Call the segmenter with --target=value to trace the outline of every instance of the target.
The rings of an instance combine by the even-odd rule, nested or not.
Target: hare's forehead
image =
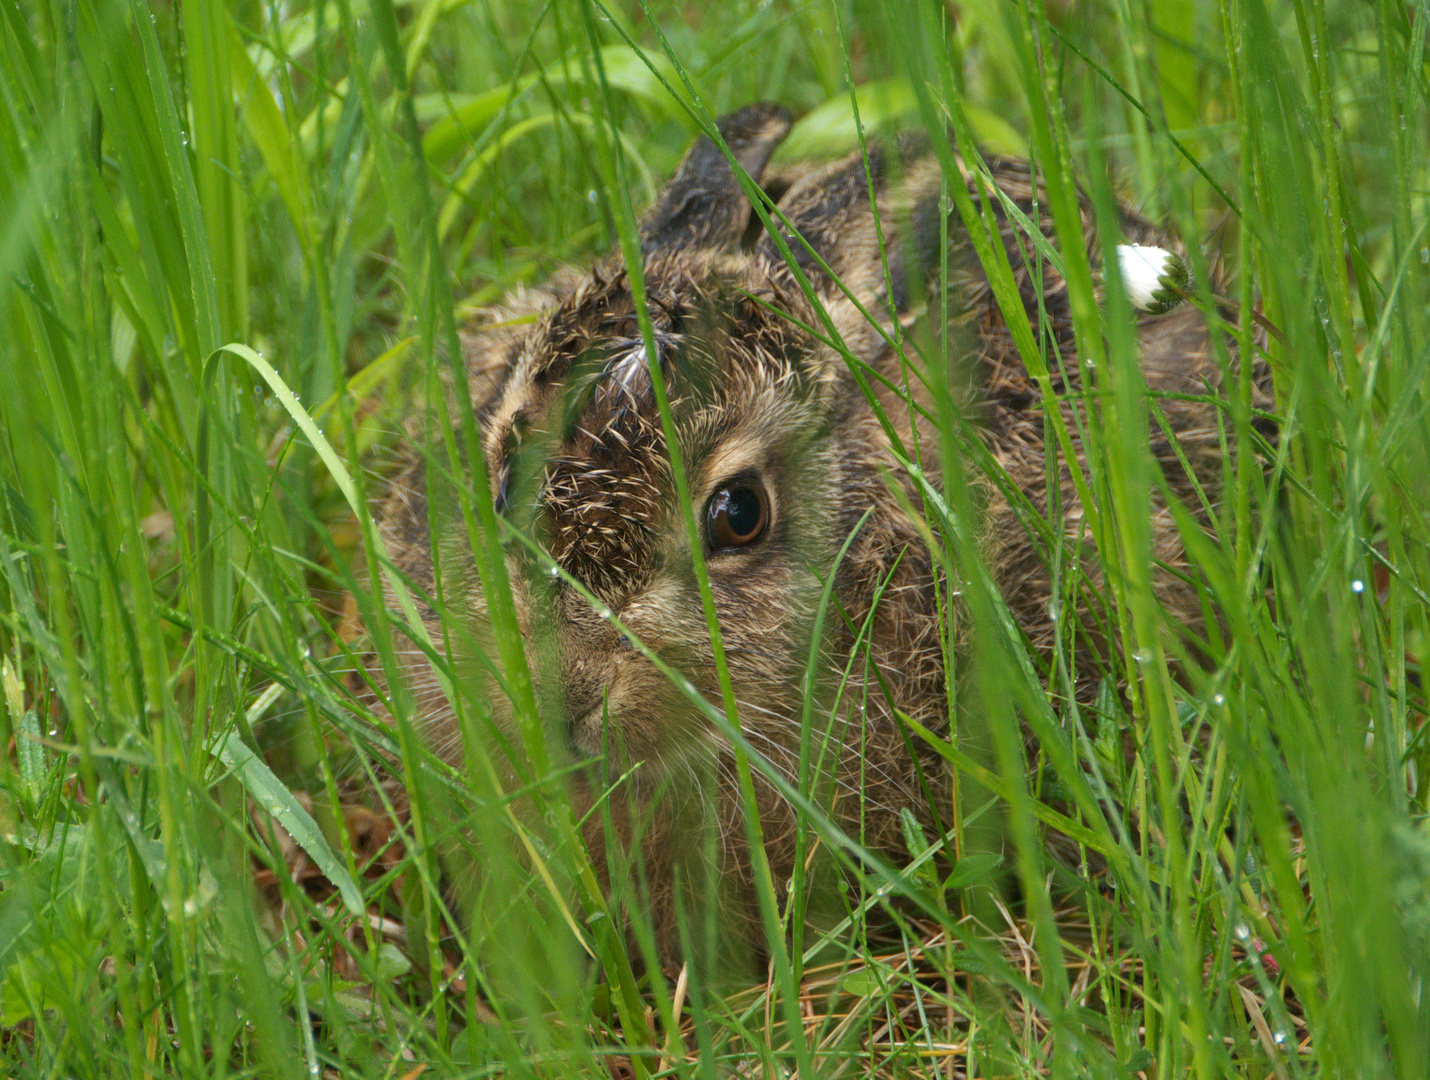
[[[508,349],[496,392],[480,409],[489,449],[535,428],[564,441],[580,435],[641,436],[652,423],[659,428],[659,406],[653,375],[658,370],[673,408],[688,415],[706,409],[737,411],[755,407],[781,395],[805,398],[818,391],[828,359],[800,322],[781,313],[788,306],[757,295],[759,282],[710,274],[699,280],[672,281],[670,273],[653,275],[649,283],[648,324],[642,326],[628,289],[605,286],[597,276],[545,315]]]
[[[527,393],[489,443],[498,476],[538,476],[543,531],[552,555],[566,570],[598,591],[631,588],[651,572],[679,515],[665,429],[652,383],[652,359],[645,337],[625,332],[596,337],[557,377],[538,378],[539,368],[526,372]],[[823,395],[800,364],[808,346],[792,339],[773,349],[767,330],[745,338],[738,323],[704,331],[657,327],[654,344],[693,498],[703,498],[707,487],[734,472],[758,471],[823,424]]]

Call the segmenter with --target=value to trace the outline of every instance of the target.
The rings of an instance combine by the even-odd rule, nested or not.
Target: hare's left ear
[[[663,190],[641,224],[641,246],[647,254],[661,250],[701,248],[735,249],[749,222],[750,205],[723,152],[708,138],[702,136],[687,153],[674,177]],[[716,127],[736,160],[757,183],[773,151],[790,131],[791,117],[784,107],[761,101],[718,119]]]

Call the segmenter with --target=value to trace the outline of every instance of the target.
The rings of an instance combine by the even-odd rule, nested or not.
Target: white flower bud
[[[1178,256],[1160,247],[1137,245],[1117,245],[1116,250],[1121,278],[1128,298],[1139,312],[1156,315],[1166,314],[1180,304],[1190,286],[1190,276],[1185,262]]]

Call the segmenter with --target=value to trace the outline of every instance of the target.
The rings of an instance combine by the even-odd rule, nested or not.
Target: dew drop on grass
[[[1364,582],[1358,579],[1351,581],[1350,586],[1353,593],[1359,594],[1364,591]]]
[[[1140,664],[1145,664],[1150,663],[1153,657],[1150,649],[1143,648],[1134,653],[1133,657],[1136,662]]]
[[[1234,934],[1240,940],[1244,941],[1248,939],[1250,935],[1249,927],[1244,923],[1238,922],[1234,927]]]
[[[559,577],[560,573],[559,567],[555,564],[550,566],[548,571],[549,575],[554,579]]]
[[[1286,1036],[1284,1031],[1276,1031],[1273,1035],[1273,1041],[1279,1045],[1284,1044]]]
[[[1223,694],[1218,693],[1213,696],[1213,703],[1219,706],[1225,704],[1225,698]]]

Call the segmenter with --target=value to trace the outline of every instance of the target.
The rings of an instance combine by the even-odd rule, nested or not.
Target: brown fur
[[[906,859],[898,810],[932,817],[918,768],[941,800],[949,788],[932,753],[911,754],[893,708],[938,731],[949,726],[934,565],[916,514],[921,501],[840,353],[801,328],[822,325],[769,236],[751,225],[751,210],[722,155],[701,139],[642,227],[649,308],[699,524],[712,490],[735,475],[757,476],[771,498],[771,527],[757,545],[705,554],[744,735],[786,777],[798,771],[804,671],[824,574],[867,512],[835,579],[813,719],[824,726],[842,672],[852,672],[833,723],[833,764],[824,769],[835,821],[891,861]],[[615,258],[517,295],[469,329],[464,339],[472,400],[499,508],[525,528],[628,629],[716,704],[722,699],[626,273]],[[534,574],[515,552],[507,560],[551,750],[558,761],[606,758],[606,778],[639,764],[612,812],[623,844],[644,814],[643,856],[662,957],[677,956],[673,878],[693,861],[700,826],[715,823],[714,873],[745,939],[757,943],[746,834],[729,742],[577,591]],[[920,282],[937,269],[939,168],[904,143],[779,180],[781,211],[886,331],[911,322],[926,298]],[[1040,515],[1049,512],[1042,406],[955,216],[949,228],[970,401],[992,455]],[[1044,555],[996,484],[981,485],[988,561],[1019,624],[1038,650],[1052,645],[1050,579]],[[790,244],[849,350],[865,364],[900,441],[931,467],[937,458],[931,432],[911,423],[909,406],[879,381],[905,385],[899,357],[799,243]],[[1169,315],[1139,321],[1144,376],[1153,392],[1202,393],[1222,382],[1201,314],[1186,304]],[[1074,432],[1081,382],[1063,281],[1048,267],[1039,276],[1021,254],[1032,245],[999,213],[1003,236],[1025,304],[1036,317],[1039,293],[1053,335],[1047,356]],[[422,592],[435,593],[426,476],[416,463],[395,482],[378,515],[395,562]],[[481,649],[487,609],[459,518],[443,504],[434,508],[446,603]],[[1164,406],[1182,449],[1213,498],[1219,470],[1217,420],[1212,405],[1171,401]],[[782,109],[758,104],[722,120],[721,132],[755,179],[790,124]],[[463,753],[451,712],[426,661],[415,654],[408,671],[426,741],[455,764]],[[782,888],[793,872],[795,815],[769,784],[757,781],[758,804],[774,880]],[[992,160],[993,177],[1009,198],[1052,234],[1025,163]],[[1172,622],[1199,623],[1195,591],[1164,572],[1156,583]],[[1183,562],[1179,538],[1166,508],[1154,511],[1156,556],[1173,567]],[[1081,542],[1081,507],[1065,466],[1058,490],[1068,539]],[[1153,449],[1179,496],[1193,487],[1160,434]],[[1129,212],[1121,222],[1130,242],[1177,245]],[[511,707],[489,679],[483,683],[498,728],[511,728]],[[579,775],[570,786],[578,812],[588,808],[602,781]],[[866,177],[872,175],[889,262],[881,262]],[[595,817],[585,838],[604,873],[606,840]],[[852,632],[870,618],[868,650],[856,649]],[[441,641],[441,622],[429,607],[428,630]]]

